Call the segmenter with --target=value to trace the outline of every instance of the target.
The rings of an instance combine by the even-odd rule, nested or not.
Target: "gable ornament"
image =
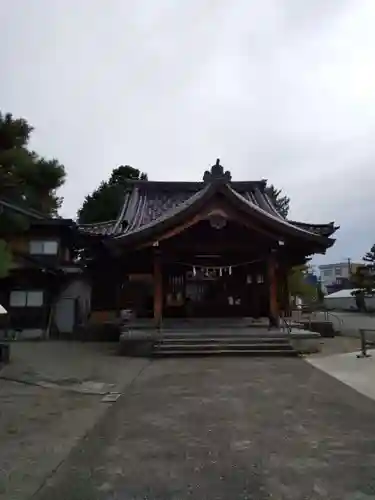
[[[230,171],[224,171],[223,167],[220,163],[220,159],[217,159],[215,165],[212,166],[210,170],[205,171],[203,178],[203,182],[207,184],[208,183],[229,183],[231,180],[231,175]]]

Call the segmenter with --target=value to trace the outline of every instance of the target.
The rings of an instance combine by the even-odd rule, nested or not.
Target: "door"
[[[54,317],[55,323],[60,333],[71,333],[74,331],[75,323],[76,299],[72,298],[61,298],[57,303],[55,307],[55,315]]]

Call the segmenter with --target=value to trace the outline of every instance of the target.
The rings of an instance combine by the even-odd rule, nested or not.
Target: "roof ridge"
[[[36,210],[30,207],[23,206],[19,204],[16,204],[13,202],[8,201],[6,198],[2,197],[0,199],[0,205],[2,205],[11,210],[39,219],[52,219],[54,218],[50,216]]]
[[[228,183],[221,184],[207,183],[204,188],[197,192],[175,208],[168,210],[158,217],[143,225],[134,225],[137,227],[130,227],[124,233],[114,236],[115,240],[119,241],[124,239],[130,241],[138,237],[146,237],[150,232],[150,238],[154,228],[160,232],[161,228],[171,223],[172,219],[179,218],[187,215],[187,212],[191,212],[198,209],[201,204],[208,201],[208,199],[216,193],[227,193],[234,202],[240,202],[243,206],[251,209],[251,213],[256,214],[261,217],[265,217],[269,220],[275,222],[279,228],[284,228],[287,235],[294,236],[299,235],[317,243],[327,246],[331,246],[334,240],[322,235],[318,235],[303,228],[295,226],[275,213],[271,213],[252,201],[248,200],[238,192]],[[146,201],[141,197],[141,202]],[[265,201],[264,206],[268,206]]]
[[[101,226],[109,224],[113,224],[116,223],[117,219],[115,219],[111,220],[91,223],[81,223],[77,224],[79,228],[80,227],[94,227]]]
[[[204,181],[174,180],[173,181],[167,180],[146,180],[130,179],[126,181],[124,188],[126,189],[127,185],[148,186],[181,186],[196,186],[205,185]],[[248,185],[266,185],[267,181],[266,179],[260,179],[258,180],[254,180],[230,181],[228,184],[236,186],[241,185],[245,186]]]

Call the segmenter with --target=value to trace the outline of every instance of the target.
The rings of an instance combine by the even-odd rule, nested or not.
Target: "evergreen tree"
[[[130,166],[120,166],[114,169],[108,181],[103,182],[90,194],[86,196],[81,208],[78,211],[78,219],[79,223],[84,224],[102,222],[116,219],[122,206],[125,191],[129,180],[147,180],[147,174],[141,172],[137,169]]]
[[[306,301],[313,301],[318,299],[318,291],[317,287],[312,284],[308,282],[306,278],[309,270],[308,266],[305,263],[304,265],[296,266],[291,269],[289,273],[288,280],[288,287],[290,295],[294,297],[300,297]]]
[[[55,159],[47,160],[28,148],[29,139],[33,128],[22,118],[15,119],[11,114],[4,114],[0,113],[0,198],[5,198],[12,203],[37,210],[46,215],[56,215],[62,201],[57,195],[57,191],[63,184],[65,180],[65,168]]]
[[[372,293],[375,288],[375,243],[371,248],[365,255],[363,259],[366,263],[365,265],[358,268],[351,278],[354,287],[359,288],[359,289],[368,293]]]
[[[33,129],[24,118],[14,118],[11,113],[4,114],[0,112],[0,198],[27,209],[33,209],[47,216],[56,216],[62,200],[57,194],[57,190],[63,185],[65,178],[65,168],[55,159],[47,160],[28,148],[29,139]],[[26,217],[8,210],[4,209],[0,213],[0,276],[6,276],[11,260],[11,255],[5,241],[1,239],[6,233],[25,230],[27,227],[28,221]]]
[[[266,192],[268,196],[281,216],[286,218],[288,214],[290,206],[290,199],[287,195],[282,195],[282,191],[275,188],[276,187],[272,184],[266,188]]]

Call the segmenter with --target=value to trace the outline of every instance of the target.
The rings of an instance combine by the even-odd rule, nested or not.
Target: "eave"
[[[233,207],[250,217],[255,221],[272,230],[280,237],[297,239],[320,249],[325,249],[333,245],[335,240],[327,237],[312,233],[294,225],[281,217],[276,213],[270,213],[246,199],[229,185],[221,183],[212,183],[206,185],[178,207],[167,212],[151,222],[135,229],[121,234],[112,236],[107,243],[113,242],[117,245],[132,245],[143,242],[147,240],[156,240],[162,236],[165,232],[195,216],[199,216],[199,214],[205,206],[217,196],[222,196]]]

